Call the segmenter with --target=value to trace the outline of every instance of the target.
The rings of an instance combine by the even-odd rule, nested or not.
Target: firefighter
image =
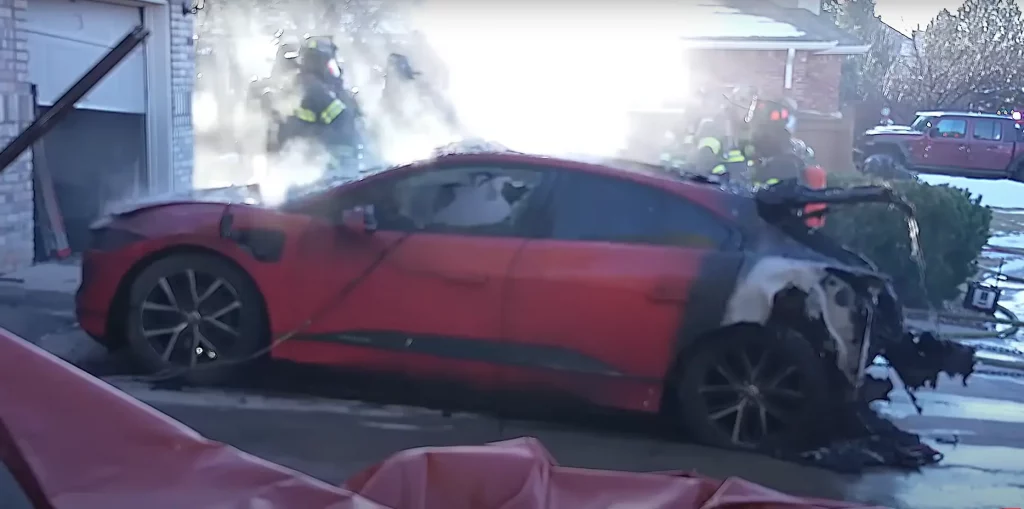
[[[773,185],[783,180],[795,178],[803,181],[803,172],[805,165],[802,157],[795,152],[790,129],[792,125],[792,113],[787,106],[777,102],[759,101],[753,107],[750,117],[750,142],[748,150],[755,162],[752,166],[752,183],[756,187]]]
[[[730,181],[735,178],[739,178],[745,176],[748,170],[749,162],[742,149],[734,145],[733,148],[726,150],[722,157],[722,161],[713,168],[711,173],[718,176],[724,180]]]
[[[743,123],[740,108],[727,96],[726,101],[720,109],[715,118],[701,126],[698,142],[698,162],[706,168],[710,166],[709,173],[724,181],[730,181],[746,177],[749,164],[748,158],[743,149],[742,139]]]
[[[693,137],[688,144],[691,150],[687,159],[691,162],[691,166],[698,174],[711,175],[722,161],[723,149],[729,146],[728,136],[730,129],[723,108],[715,100],[708,103],[704,103],[699,106],[696,126],[693,130]],[[699,96],[706,97],[707,93],[702,89]]]
[[[397,120],[402,121],[406,120],[404,117],[406,98],[411,89],[417,88],[416,81],[420,78],[421,74],[418,70],[414,69],[409,59],[406,55],[398,53],[392,53],[388,57],[384,75],[384,84],[382,96],[382,103],[388,113]]]
[[[728,142],[725,136],[725,129],[720,120],[710,119],[703,119],[697,130],[695,151],[692,159],[697,172],[703,174],[713,174],[722,161],[722,151]]]
[[[755,187],[771,186],[783,180],[796,179],[801,184],[813,189],[824,189],[827,185],[827,175],[824,169],[815,162],[813,150],[802,141],[793,138],[792,132],[795,128],[795,120],[788,104],[763,102],[754,107],[751,125],[751,135],[753,150],[758,159],[754,169],[753,183]],[[811,228],[821,228],[824,224],[825,218],[814,214],[826,209],[825,204],[808,204],[804,209],[806,225]]]
[[[391,53],[388,57],[384,80],[384,88],[382,100],[386,109],[395,121],[404,125],[419,122],[426,116],[439,120],[451,131],[462,134],[455,108],[445,96],[443,87],[438,84],[435,76],[425,76],[423,71],[415,66],[410,57],[402,53]]]
[[[283,105],[291,111],[285,111],[277,135],[272,143],[271,152],[283,150],[290,141],[301,140],[308,142],[307,149],[322,150],[327,153],[330,170],[343,170],[347,166],[355,164],[360,140],[358,105],[345,88],[341,69],[336,58],[337,47],[328,39],[308,36],[301,44],[296,55],[297,72],[283,93],[288,99]]]

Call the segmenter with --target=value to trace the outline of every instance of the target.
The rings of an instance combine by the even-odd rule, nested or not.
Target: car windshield
[[[925,131],[933,125],[933,120],[937,117],[931,116],[927,116],[923,115],[917,117],[915,121],[910,125],[911,129],[918,131]]]

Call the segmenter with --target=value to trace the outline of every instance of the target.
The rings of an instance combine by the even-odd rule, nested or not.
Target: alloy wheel
[[[716,427],[728,435],[733,445],[748,448],[756,447],[772,437],[791,431],[796,420],[805,413],[809,401],[805,394],[805,380],[797,366],[768,348],[748,344],[745,348],[728,351],[719,356],[704,374],[698,392],[708,410],[707,418]]]
[[[215,361],[230,351],[239,338],[243,309],[241,300],[235,288],[223,278],[190,269],[159,278],[140,305],[141,334],[165,363],[191,366]]]

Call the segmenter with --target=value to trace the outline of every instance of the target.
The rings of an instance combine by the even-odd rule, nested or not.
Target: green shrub
[[[824,230],[849,248],[863,254],[877,264],[881,270],[892,277],[896,290],[910,307],[923,307],[928,301],[936,305],[959,296],[957,287],[975,274],[977,258],[990,237],[991,209],[980,204],[981,196],[973,196],[966,190],[945,185],[932,185],[919,181],[901,181],[888,184],[914,204],[920,229],[920,243],[925,261],[925,285],[921,285],[917,266],[910,256],[910,244],[907,224],[901,212],[879,204],[841,206],[828,216]],[[859,174],[829,176],[829,187],[847,187],[874,183]]]

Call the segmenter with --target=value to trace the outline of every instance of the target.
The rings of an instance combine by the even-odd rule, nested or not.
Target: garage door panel
[[[50,0],[31,0],[28,5],[24,27],[29,51],[29,80],[38,86],[39,102],[43,105],[50,105],[129,31],[141,22],[141,9],[92,1]],[[99,84],[96,88],[79,103],[79,107],[98,110],[131,113],[144,113],[146,100],[145,81],[145,60],[143,52],[137,49]]]

